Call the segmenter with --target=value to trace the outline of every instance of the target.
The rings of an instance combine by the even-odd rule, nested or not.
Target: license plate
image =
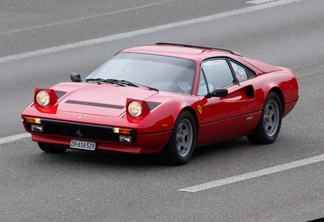
[[[91,151],[95,150],[96,146],[96,143],[92,142],[81,141],[75,140],[71,140],[70,143],[70,148],[85,150],[89,150]]]

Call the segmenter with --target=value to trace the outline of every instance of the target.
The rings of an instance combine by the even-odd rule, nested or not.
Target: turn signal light
[[[39,118],[29,117],[25,117],[25,122],[28,123],[41,124],[41,119]]]
[[[114,129],[113,127],[113,132],[119,134],[125,134],[129,135],[131,132],[131,130],[129,129],[123,128],[119,128],[115,127]]]

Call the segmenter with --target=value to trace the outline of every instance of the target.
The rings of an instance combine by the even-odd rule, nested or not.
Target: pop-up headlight
[[[134,101],[130,102],[127,109],[128,109],[128,113],[131,114],[129,115],[135,118],[141,115],[142,113],[142,105],[137,101]]]
[[[53,89],[47,89],[37,88],[35,89],[34,98],[34,104],[37,109],[42,112],[51,112],[51,113],[55,112],[55,109],[54,109],[58,99],[58,97],[57,95]]]
[[[127,112],[129,118],[130,116],[133,120],[137,119],[138,120],[143,118],[150,113],[150,108],[146,102],[145,101],[128,98],[126,102]]]
[[[50,102],[50,95],[47,91],[43,90],[41,90],[36,93],[35,100],[38,105],[42,107],[47,106]]]

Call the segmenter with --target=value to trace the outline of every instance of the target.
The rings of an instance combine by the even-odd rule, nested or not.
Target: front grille
[[[70,122],[51,120],[46,119],[42,119],[41,124],[44,128],[43,133],[55,135],[66,136],[85,139],[101,140],[108,141],[112,141],[119,142],[119,134],[113,133],[113,128],[108,126],[101,126],[89,124],[76,123]],[[131,131],[131,135],[133,139],[132,141],[135,142],[136,140],[136,136],[135,131]],[[30,128],[32,125],[25,123]]]

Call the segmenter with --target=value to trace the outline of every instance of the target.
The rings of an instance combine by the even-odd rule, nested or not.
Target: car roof
[[[256,72],[257,76],[261,73],[266,73],[283,69],[283,68],[252,59],[245,57],[241,54],[237,52],[227,49],[211,47],[192,45],[181,44],[173,43],[155,43],[157,44],[152,44],[133,47],[120,51],[123,52],[144,53],[149,54],[168,56],[188,59],[197,61],[198,62],[208,58],[217,57],[228,57],[233,59],[243,64],[251,69]]]
[[[131,52],[144,53],[160,55],[171,56],[189,59],[197,60],[201,60],[205,58],[217,56],[243,56],[237,52],[226,49],[210,47],[191,45],[180,44],[172,43],[157,43],[155,44],[139,46],[123,50],[122,52]]]

